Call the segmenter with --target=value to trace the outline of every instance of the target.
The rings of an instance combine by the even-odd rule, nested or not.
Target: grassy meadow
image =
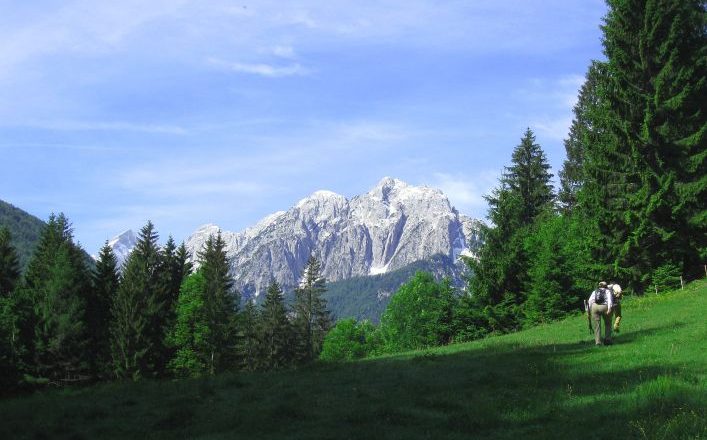
[[[319,364],[299,370],[248,374],[229,374],[211,378],[177,381],[145,381],[138,383],[113,383],[78,389],[49,390],[0,401],[0,439],[25,438],[105,439],[109,438],[290,439],[465,439],[472,438],[517,439],[551,438],[690,439],[707,437],[707,283],[703,280],[687,286],[685,290],[625,300],[623,328],[612,346],[595,347],[584,314],[514,334],[344,364]]]

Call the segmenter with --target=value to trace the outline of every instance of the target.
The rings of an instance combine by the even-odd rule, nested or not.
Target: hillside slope
[[[519,333],[461,344],[340,365],[323,363],[303,370],[256,374],[231,374],[209,379],[104,385],[90,388],[46,392],[27,397],[0,401],[0,438],[284,438],[293,439],[332,438],[441,439],[491,438],[506,439],[582,438],[663,439],[700,438],[707,436],[707,330],[703,314],[707,307],[707,283],[703,280],[677,292],[627,300],[624,306],[624,327],[614,346],[594,347],[582,315]]]
[[[8,227],[12,238],[12,243],[17,251],[20,267],[24,270],[30,259],[45,224],[42,220],[6,202],[0,200],[0,227]]]

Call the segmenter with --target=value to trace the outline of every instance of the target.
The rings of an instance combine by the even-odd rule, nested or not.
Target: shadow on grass
[[[426,351],[407,358],[393,357],[340,365],[320,364],[308,369],[260,374],[233,374],[209,379],[102,386],[85,392],[33,396],[1,407],[0,437],[5,438],[381,438],[452,438],[693,438],[704,436],[707,399],[703,386],[704,365],[660,364],[634,360],[625,348],[677,327],[669,326],[622,333],[614,347],[595,347],[589,342],[527,346],[509,343],[455,352]]]

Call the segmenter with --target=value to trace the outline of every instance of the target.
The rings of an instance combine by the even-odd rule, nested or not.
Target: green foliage
[[[90,278],[83,251],[73,243],[72,233],[68,220],[63,214],[49,216],[49,220],[41,234],[39,243],[29,264],[21,286],[16,291],[13,305],[18,326],[16,350],[20,355],[21,368],[30,376],[43,381],[59,381],[86,373],[88,357],[87,346],[87,334],[85,324],[86,300],[90,287]]]
[[[7,297],[15,288],[20,276],[19,263],[16,251],[11,242],[11,235],[8,228],[0,227],[0,297]]]
[[[164,360],[164,327],[166,287],[164,272],[162,270],[162,260],[157,243],[158,237],[152,223],[148,222],[141,230],[137,244],[124,264],[122,280],[116,294],[111,313],[112,317],[111,330],[111,350],[115,375],[120,378],[130,378],[136,380],[144,376],[154,376],[162,373],[159,362]]]
[[[655,269],[651,278],[651,285],[660,292],[680,287],[681,282],[680,278],[681,274],[680,268],[675,264],[667,263]]]
[[[562,216],[549,212],[539,217],[530,234],[526,237],[525,244],[526,252],[529,257],[527,299],[521,308],[525,325],[532,325],[553,321],[579,309],[582,303],[594,285],[591,255],[588,245],[592,237],[591,232],[578,215],[572,216],[568,214]]]
[[[275,369],[286,366],[292,362],[293,355],[292,344],[294,340],[293,335],[293,329],[288,319],[282,290],[277,282],[273,281],[268,288],[260,315],[259,332],[259,338],[262,345],[262,366],[266,369]]]
[[[506,168],[497,188],[486,198],[489,203],[489,219],[493,225],[485,227],[482,232],[486,240],[478,254],[478,259],[466,259],[473,274],[469,281],[470,301],[465,307],[477,308],[478,312],[466,313],[469,318],[462,333],[466,335],[478,335],[488,332],[506,332],[519,329],[522,320],[521,307],[527,297],[527,287],[529,280],[528,268],[530,261],[525,243],[538,216],[551,208],[554,198],[550,181],[549,165],[542,149],[536,142],[532,131],[528,129],[513,153],[511,166]]]
[[[433,273],[437,277],[454,277],[454,263],[448,255],[437,254],[427,259],[414,262],[402,268],[380,275],[353,277],[348,279],[327,283],[327,292],[323,295],[327,302],[327,307],[335,318],[339,319],[352,317],[359,321],[368,320],[375,324],[379,323],[381,317],[394,293],[418,271],[425,271]]]
[[[586,165],[587,188],[586,203],[587,213],[593,213],[606,242],[598,245],[595,254],[615,276],[626,280],[629,287],[640,293],[650,284],[652,271],[665,264],[677,265],[680,271],[693,275],[705,253],[707,244],[704,201],[707,197],[707,155],[704,147],[707,143],[707,114],[703,110],[707,88],[706,35],[704,31],[705,3],[699,0],[677,2],[625,0],[611,0],[605,21],[603,45],[607,57],[606,72],[599,87],[602,111],[590,121],[606,133],[601,142],[588,145]]]
[[[173,374],[179,377],[199,376],[209,372],[210,359],[209,334],[211,330],[207,319],[204,296],[206,284],[206,280],[201,270],[186,277],[181,286],[176,307],[176,322],[168,337],[168,344],[175,349],[175,354],[167,366]]]
[[[577,103],[573,109],[574,116],[567,139],[565,139],[564,144],[567,156],[559,173],[560,181],[560,188],[558,194],[558,201],[563,213],[571,213],[578,204],[578,194],[586,183],[585,170],[586,152],[591,149],[593,144],[601,142],[603,124],[597,124],[597,120],[601,118],[602,104],[600,86],[607,67],[602,63],[593,60],[588,70],[585,81],[580,90]]]
[[[453,312],[456,301],[448,279],[438,283],[430,273],[418,272],[410,281],[403,285],[393,297],[382,317],[380,329],[384,339],[386,351],[393,352],[427,347],[445,344],[450,342],[454,333],[453,326]]]
[[[368,321],[358,322],[352,318],[348,318],[337,322],[335,326],[331,329],[324,339],[322,351],[319,358],[324,361],[349,361],[363,358],[371,356],[381,352],[383,347],[383,343],[379,330]]]
[[[200,269],[205,279],[204,305],[209,332],[206,342],[210,352],[208,370],[212,375],[225,370],[237,363],[236,357],[238,305],[240,300],[233,288],[233,281],[230,275],[228,260],[225,249],[225,243],[219,231],[216,237],[210,236],[207,240],[202,251],[197,254],[201,264]]]
[[[295,291],[295,301],[293,307],[294,317],[294,326],[297,339],[295,357],[299,362],[308,362],[317,359],[321,350],[323,341],[326,334],[331,326],[331,318],[327,308],[326,301],[323,296],[326,291],[326,281],[321,275],[321,265],[312,255],[306,264],[301,284]]]
[[[117,260],[110,246],[106,242],[100,251],[92,277],[92,286],[87,300],[86,323],[88,328],[89,342],[89,349],[92,354],[91,359],[91,369],[94,374],[104,378],[112,375],[112,359],[110,349],[110,327],[112,319],[111,308],[116,296],[120,280],[117,268]]]
[[[264,355],[265,349],[262,345],[261,333],[259,327],[261,317],[253,301],[248,301],[240,315],[239,329],[240,331],[238,344],[238,348],[240,360],[240,366],[242,370],[249,371],[255,371],[264,367]]]

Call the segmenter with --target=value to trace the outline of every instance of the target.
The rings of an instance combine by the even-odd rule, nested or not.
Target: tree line
[[[285,304],[282,289],[274,280],[268,289],[262,307],[249,302],[241,309],[241,298],[234,288],[224,241],[220,234],[210,237],[196,256],[194,265],[183,243],[177,247],[171,236],[161,248],[154,227],[150,221],[141,229],[137,244],[120,269],[108,243],[101,249],[94,268],[90,268],[81,249],[74,241],[69,221],[62,213],[49,218],[25,273],[21,275],[18,258],[7,227],[0,229],[0,382],[4,391],[31,386],[102,380],[214,375],[227,370],[261,370],[304,364],[318,357],[324,336],[332,323],[322,296],[325,286],[318,260],[309,258],[291,310]]]

